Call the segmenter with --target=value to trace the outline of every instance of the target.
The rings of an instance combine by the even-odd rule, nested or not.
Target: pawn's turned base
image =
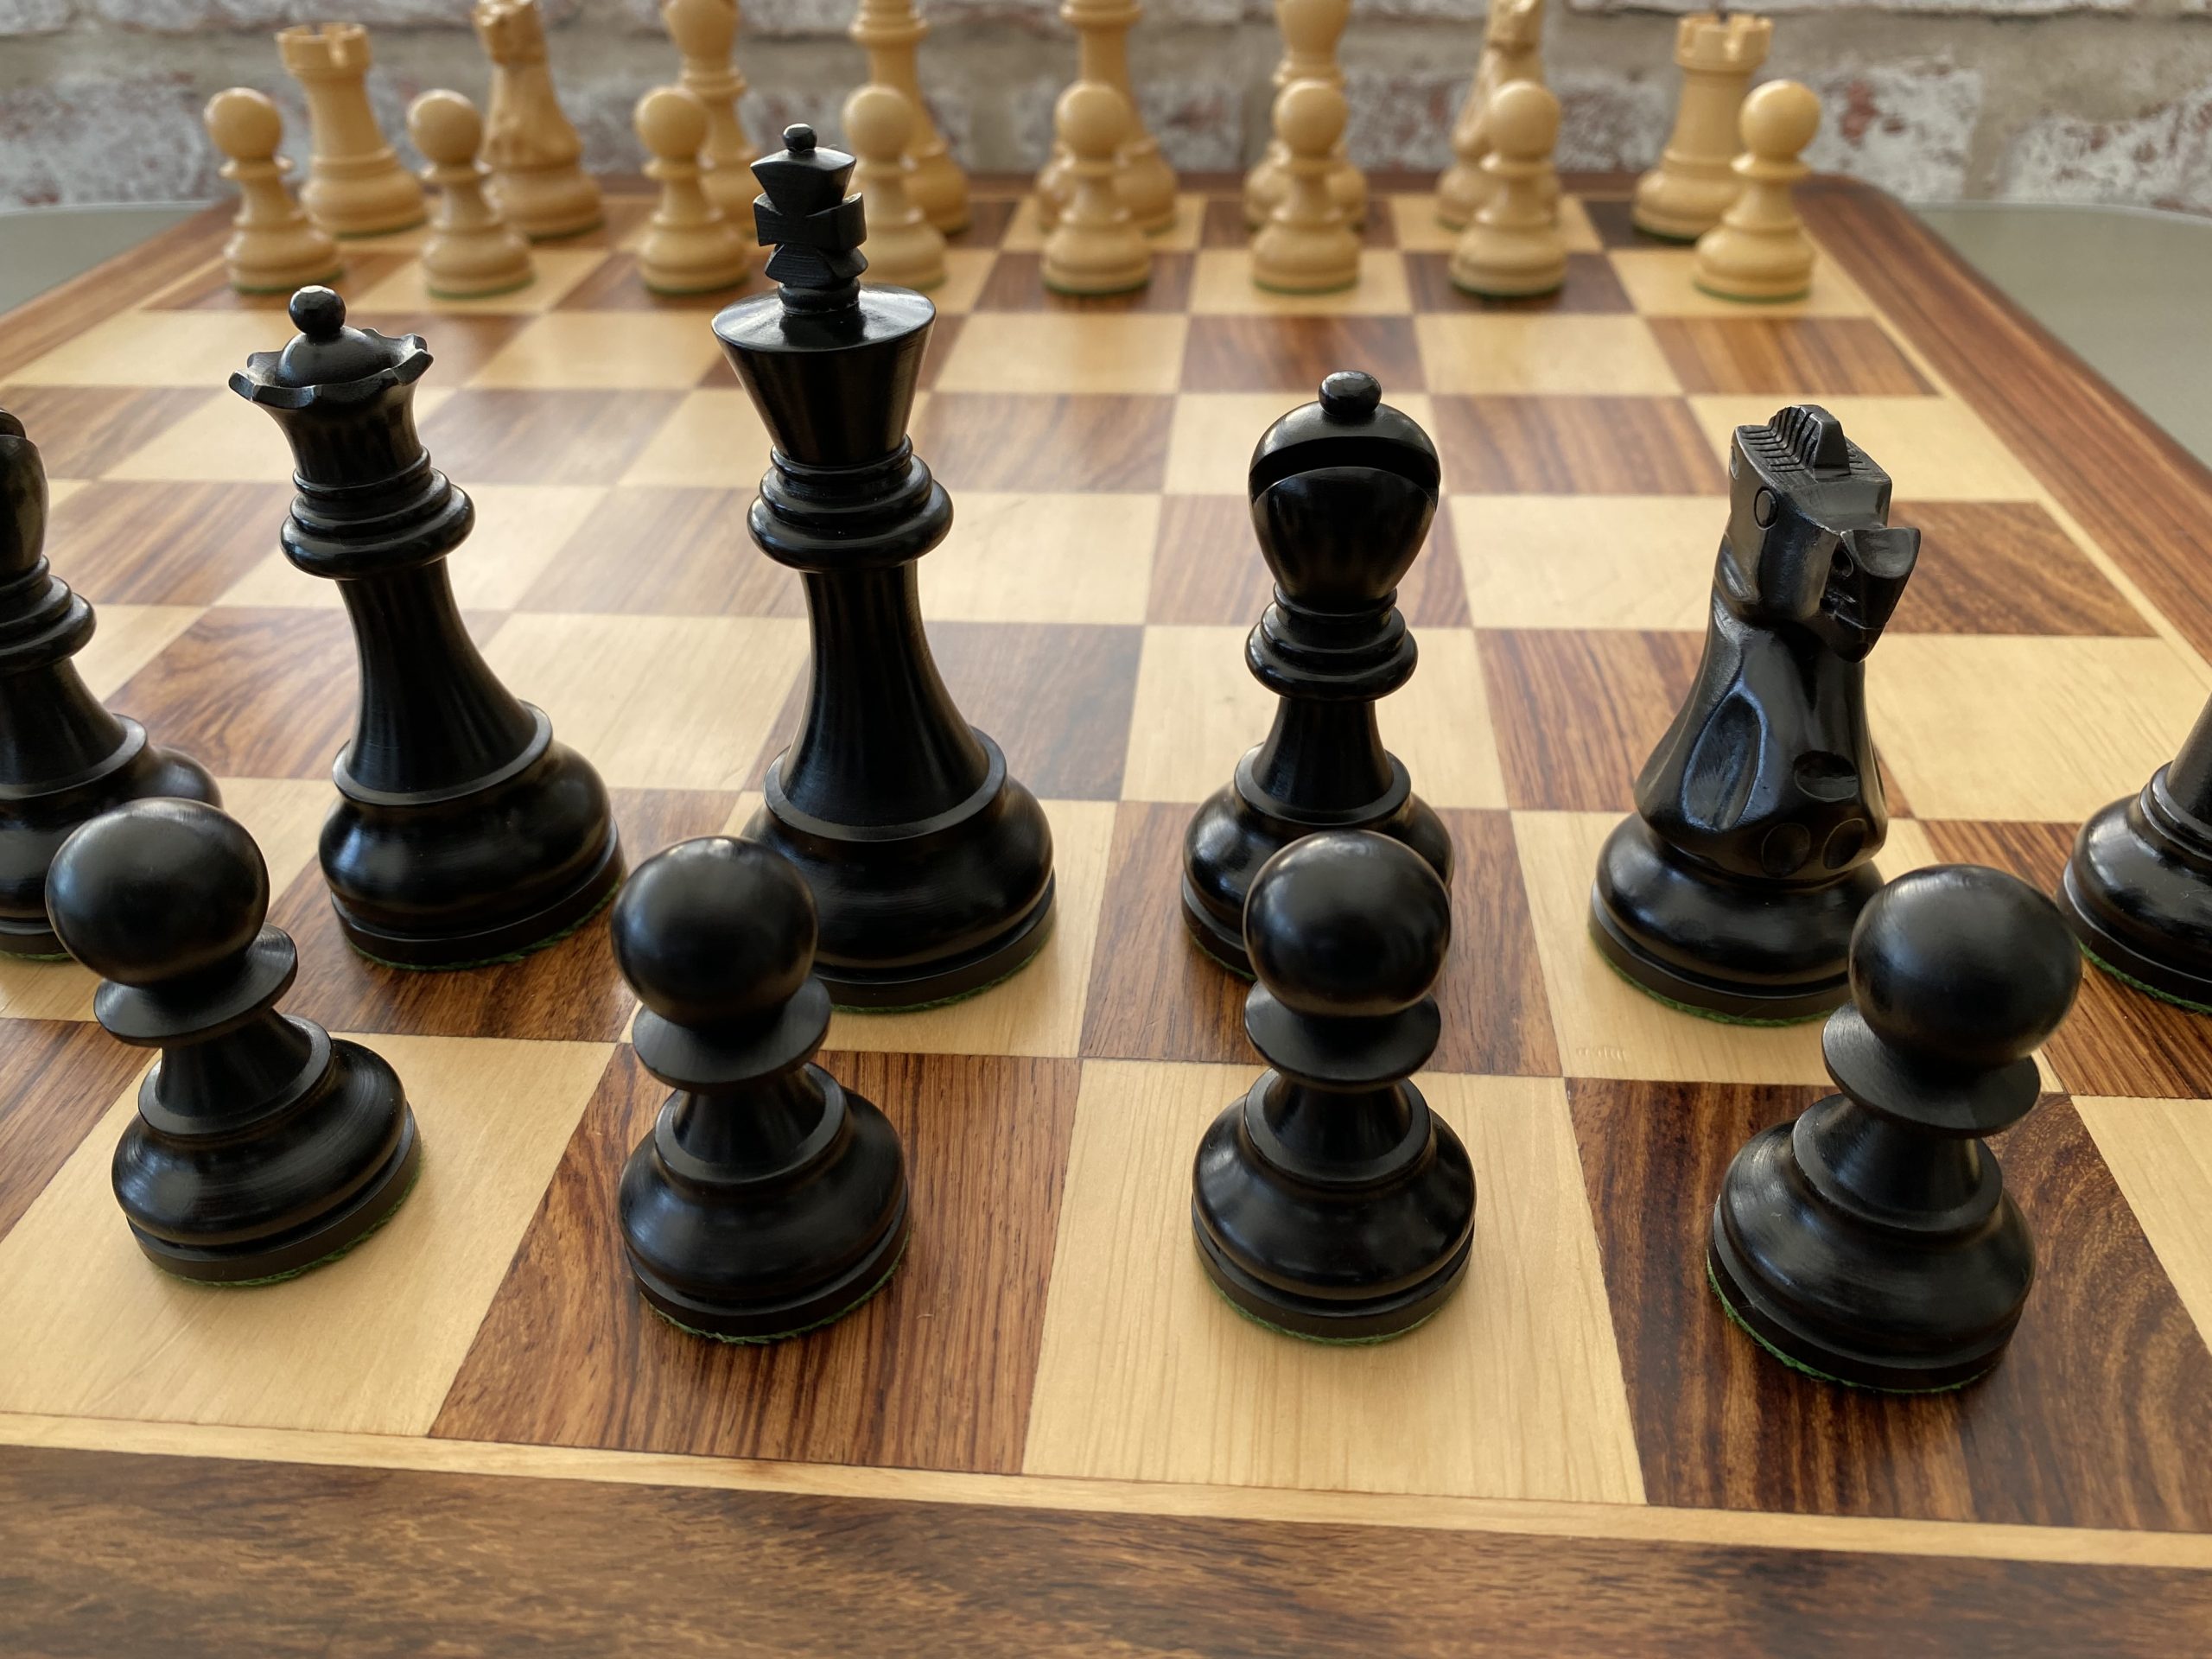
[[[1813,887],[1745,883],[1694,863],[1660,841],[1642,819],[1631,815],[1615,829],[1600,853],[1590,907],[1590,933],[1599,950],[1623,976],[1660,1000],[1696,1014],[1749,1023],[1790,1023],[1818,1017],[1841,1005],[1848,997],[1847,954],[1853,927],[1882,881],[1871,865],[1863,864],[1832,882]]]
[[[2085,953],[2101,969],[2161,998],[2199,1012],[2212,1013],[2212,842],[2167,796],[2168,769],[2162,768],[2139,796],[2110,804],[2088,819],[2079,834],[2056,895],[2061,912]]]

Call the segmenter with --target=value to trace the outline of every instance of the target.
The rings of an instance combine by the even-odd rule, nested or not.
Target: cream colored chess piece
[[[1821,111],[1817,95],[1798,82],[1780,79],[1758,86],[1744,103],[1739,123],[1743,152],[1732,164],[1742,189],[1719,223],[1698,240],[1692,280],[1698,288],[1722,298],[1774,302],[1802,297],[1810,289],[1815,254],[1792,199],[1792,187],[1810,170],[1798,157],[1817,130]]]
[[[1276,0],[1275,14],[1285,51],[1272,78],[1277,94],[1297,80],[1320,80],[1342,90],[1345,78],[1338,60],[1338,44],[1351,12],[1351,0]],[[1264,156],[1247,175],[1243,198],[1248,228],[1259,228],[1287,189],[1287,153],[1279,137],[1271,137]],[[1350,162],[1341,138],[1335,148],[1328,181],[1331,192],[1351,225],[1363,224],[1368,209],[1365,177]]]
[[[428,163],[423,177],[439,192],[420,258],[429,291],[438,297],[470,298],[510,291],[529,283],[534,274],[528,241],[506,223],[486,195],[488,170],[475,158],[483,136],[483,123],[474,105],[458,92],[436,89],[422,94],[410,105],[407,118],[410,138]]]
[[[302,86],[308,104],[312,144],[309,174],[301,194],[302,204],[315,225],[335,237],[365,236],[411,228],[425,218],[423,192],[378,129],[369,104],[364,79],[372,61],[367,35],[357,23],[289,27],[276,35],[281,60]]]
[[[1490,196],[1455,245],[1450,262],[1450,278],[1463,290],[1487,296],[1516,297],[1552,293],[1564,283],[1567,270],[1566,252],[1554,213],[1546,202],[1557,194],[1552,157],[1560,118],[1558,99],[1537,81],[1518,81],[1501,86],[1490,105],[1491,149],[1483,164],[1493,184]]]
[[[700,154],[709,128],[707,110],[698,97],[680,87],[659,87],[645,93],[635,108],[632,124],[649,156],[645,171],[661,186],[660,195],[636,255],[640,277],[647,289],[666,296],[711,292],[739,285],[748,278],[753,248],[715,204],[704,187]]]
[[[913,105],[904,94],[889,86],[872,85],[858,88],[845,102],[842,118],[848,144],[858,161],[852,184],[863,198],[866,234],[861,251],[869,264],[864,280],[921,289],[943,283],[946,274],[944,238],[912,199],[909,185],[915,167],[905,153],[914,124]]]
[[[1090,296],[1120,293],[1144,286],[1150,276],[1150,250],[1117,186],[1117,156],[1135,117],[1127,99],[1116,88],[1101,82],[1079,81],[1064,92],[1056,105],[1056,138],[1066,155],[1067,197],[1044,244],[1041,276],[1047,287],[1067,295]]]
[[[1437,218],[1449,229],[1465,228],[1492,193],[1490,179],[1481,166],[1491,146],[1489,110],[1500,88],[1516,81],[1544,82],[1541,50],[1545,0],[1494,0],[1489,11],[1483,48],[1471,89],[1454,122],[1452,135],[1454,160],[1437,179]]]
[[[1770,20],[1747,14],[1686,16],[1678,23],[1675,60],[1684,73],[1678,115],[1659,163],[1637,182],[1632,218],[1637,229],[1672,240],[1693,241],[1716,225],[1741,188],[1732,165],[1737,154],[1739,114],[1750,79],[1767,57],[1772,30]]]
[[[848,35],[868,54],[869,83],[890,86],[906,96],[914,109],[913,133],[906,152],[915,170],[908,184],[908,193],[933,226],[947,236],[967,229],[970,217],[968,183],[930,112],[919,86],[917,65],[918,45],[929,31],[910,0],[861,0]]]
[[[1120,94],[1128,111],[1128,125],[1116,156],[1116,187],[1139,230],[1149,233],[1163,232],[1174,224],[1176,180],[1138,111],[1127,61],[1127,33],[1142,15],[1135,0],[1063,0],[1058,15],[1077,35],[1078,45],[1077,83],[1103,83]],[[1050,227],[1069,200],[1071,164],[1068,149],[1056,137],[1052,156],[1037,178],[1036,189],[1040,223]]]
[[[299,287],[330,282],[341,268],[339,252],[333,238],[313,225],[283,183],[291,164],[276,155],[283,136],[282,118],[273,102],[260,92],[239,86],[217,93],[206,105],[203,120],[212,140],[226,158],[220,174],[238,185],[240,200],[223,254],[232,284],[244,293],[289,292]]]
[[[1325,80],[1294,81],[1277,96],[1273,109],[1274,134],[1285,153],[1286,189],[1251,244],[1251,266],[1254,283],[1262,289],[1293,293],[1317,293],[1354,286],[1359,277],[1359,243],[1331,188],[1334,153],[1347,121],[1347,103],[1341,91]]]
[[[733,223],[750,223],[750,204],[758,192],[758,184],[748,169],[760,153],[746,136],[737,108],[747,84],[733,60],[732,49],[741,21],[735,0],[661,0],[660,13],[668,33],[682,55],[681,86],[699,99],[708,112],[709,131],[702,153],[704,188]]]
[[[535,241],[589,232],[602,221],[598,187],[580,166],[582,143],[560,107],[549,67],[543,23],[537,0],[478,0],[472,13],[476,32],[493,67],[483,157],[493,171],[492,194],[512,225]]]

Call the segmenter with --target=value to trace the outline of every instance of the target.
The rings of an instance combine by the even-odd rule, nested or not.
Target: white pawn
[[[1741,193],[1717,225],[1697,242],[1692,279],[1699,289],[1721,298],[1773,302],[1802,297],[1811,287],[1815,254],[1792,199],[1792,187],[1810,170],[1798,157],[1817,130],[1821,110],[1817,95],[1797,81],[1778,80],[1761,86],[1744,101],[1738,123],[1744,150],[1731,165],[1743,184]]]
[[[299,287],[327,283],[338,273],[341,263],[334,239],[314,225],[291,196],[283,181],[292,164],[276,155],[283,137],[282,118],[272,100],[258,91],[240,87],[218,92],[206,105],[203,120],[212,140],[226,159],[220,173],[238,185],[241,201],[223,253],[231,283],[243,293],[289,292]]]
[[[421,176],[438,192],[420,258],[429,293],[442,298],[472,298],[505,292],[526,285],[535,274],[527,240],[509,225],[486,197],[489,169],[476,160],[483,130],[479,112],[466,98],[452,91],[433,90],[416,98],[406,116],[410,138],[429,163]]]
[[[1109,295],[1140,288],[1150,280],[1150,251],[1116,185],[1116,155],[1135,119],[1129,103],[1115,88],[1102,82],[1080,81],[1065,90],[1055,106],[1056,138],[1065,154],[1068,194],[1044,245],[1041,276],[1047,288],[1074,296]]]
[[[903,93],[888,86],[871,85],[857,88],[843,106],[843,122],[847,142],[858,161],[852,183],[863,198],[866,232],[862,251],[868,261],[867,281],[921,289],[942,283],[946,274],[944,238],[914,201],[908,188],[916,164],[906,154],[916,124],[913,106]]]
[[[1307,80],[1291,83],[1276,99],[1273,111],[1274,135],[1284,149],[1285,191],[1252,243],[1252,279],[1261,288],[1294,293],[1319,293],[1351,287],[1359,277],[1360,244],[1331,187],[1336,148],[1349,115],[1344,93],[1325,81]]]
[[[1341,90],[1345,79],[1338,61],[1338,43],[1350,16],[1351,0],[1276,0],[1275,12],[1285,53],[1273,74],[1276,93],[1296,80],[1321,79]],[[1244,207],[1248,227],[1256,231],[1287,188],[1287,151],[1280,138],[1271,138],[1263,159],[1248,173],[1244,188]],[[1334,149],[1329,183],[1332,194],[1351,226],[1363,224],[1368,209],[1365,176],[1349,160],[1341,137]]]
[[[1556,197],[1556,179],[1551,159],[1560,122],[1559,101],[1548,89],[1535,81],[1516,81],[1499,88],[1489,107],[1490,152],[1483,158],[1482,169],[1492,184],[1490,194],[1454,246],[1450,263],[1451,279],[1460,289],[1491,297],[1522,297],[1554,292],[1564,284],[1567,273],[1566,251],[1552,205]]]
[[[650,157],[645,171],[661,186],[660,196],[638,251],[638,267],[645,287],[656,293],[675,296],[715,291],[741,284],[749,276],[753,251],[705,191],[700,153],[709,127],[706,107],[696,95],[679,87],[665,86],[648,91],[635,107],[633,125]]]
[[[732,49],[740,22],[735,0],[661,0],[660,12],[666,29],[682,55],[681,85],[701,99],[709,114],[709,133],[702,152],[704,188],[728,216],[749,222],[749,208],[759,186],[748,169],[760,153],[747,137],[737,108],[747,85],[733,60]]]

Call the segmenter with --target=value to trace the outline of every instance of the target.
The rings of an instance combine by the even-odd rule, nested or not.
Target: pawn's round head
[[[259,850],[244,826],[213,806],[186,799],[151,798],[131,803],[84,823],[61,844],[49,868],[47,886],[48,912],[54,931],[70,954],[104,979],[134,987],[151,986],[199,974],[235,960],[254,943],[266,918],[270,893],[267,869]]]
[[[1277,97],[1272,114],[1275,135],[1294,156],[1323,156],[1330,152],[1342,136],[1348,119],[1348,105],[1343,92],[1325,81],[1310,79],[1290,82]]]
[[[1801,83],[1784,79],[1764,83],[1745,99],[1739,115],[1739,135],[1743,148],[1763,159],[1793,160],[1808,144],[1818,129],[1821,111],[1818,96]]]
[[[1102,82],[1079,81],[1065,89],[1056,105],[1056,134],[1073,156],[1087,161],[1109,160],[1128,130],[1131,114],[1128,102],[1116,89]]]
[[[1496,92],[1488,107],[1490,139],[1495,149],[1502,157],[1516,161],[1540,161],[1552,155],[1561,120],[1558,99],[1548,87],[1532,79],[1510,82]]]
[[[1452,930],[1447,889],[1426,861],[1402,842],[1370,831],[1325,831],[1301,838],[1272,857],[1255,877],[1245,904],[1244,939],[1255,976],[1277,1001],[1299,1014],[1323,1017],[1386,1015],[1410,1007],[1428,992],[1442,970]]]
[[[1888,884],[1868,903],[1854,927],[1848,954],[1853,998],[1868,1027],[1891,1048],[1934,1071],[1993,1070],[2031,1054],[2057,1027],[2071,1007],[2081,976],[2079,951],[2056,906],[2044,895],[2009,874],[1977,865],[1948,865],[1916,870]]]
[[[866,162],[896,165],[911,139],[914,124],[912,108],[906,95],[892,86],[868,84],[855,90],[844,104],[842,118],[846,140],[854,154]]]
[[[474,159],[482,141],[482,121],[474,105],[459,92],[440,89],[423,92],[412,102],[406,115],[410,139],[427,160],[440,166],[462,165]]]
[[[612,944],[620,971],[646,1007],[677,1026],[701,1030],[741,1026],[781,1008],[802,988],[810,973],[817,935],[817,912],[810,889],[794,866],[760,842],[714,836],[680,842],[645,861],[629,877],[612,909]]]
[[[224,155],[240,161],[264,162],[274,157],[283,137],[283,119],[274,102],[257,89],[234,87],[216,93],[205,106],[203,121],[213,142]]]
[[[651,155],[664,161],[695,158],[705,142],[709,120],[704,105],[695,93],[678,86],[661,86],[645,92],[634,109],[633,124],[640,140]]]

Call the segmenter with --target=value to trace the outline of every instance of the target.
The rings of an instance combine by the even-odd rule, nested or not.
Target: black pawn
[[[644,1005],[634,1020],[633,1046],[648,1071],[676,1090],[627,1162],[620,1185],[619,1218],[636,1279],[647,1302],[679,1327],[724,1341],[766,1342],[823,1325],[853,1310],[885,1282],[901,1256],[910,1224],[903,1151],[895,1130],[877,1108],[810,1062],[827,1030],[831,1001],[811,969],[818,927],[808,885],[786,861],[757,842],[709,836],[682,842],[649,859],[632,874],[613,908],[612,939],[619,968]]]
[[[1707,1259],[1710,1279],[1732,1315],[1785,1362],[1824,1378],[1878,1389],[1913,1392],[1959,1387],[1994,1366],[2018,1323],[2035,1274],[2033,1241],[1983,1137],[2011,1126],[2036,1105],[2040,1081],[2032,1052],[2065,1018],[2080,981],[2079,955],[2051,901],[2011,875],[1975,865],[1916,870],[1885,887],[1862,911],[1849,944],[1850,1002],[1830,1015],[1822,1039],[1827,1070],[1842,1091],[1752,1138],[1731,1164],[1714,1208]]]
[[[604,903],[620,880],[623,867],[607,790],[591,766],[555,739],[548,716],[507,691],[468,637],[445,564],[474,527],[471,499],[433,466],[413,423],[413,388],[433,360],[422,339],[347,327],[344,301],[328,288],[307,287],[294,294],[289,315],[301,332],[280,352],[254,353],[229,385],[276,418],[295,453],[296,494],[279,538],[289,560],[306,574],[336,582],[356,639],[359,681],[355,732],[333,768],[339,797],[321,832],[320,861],[346,939],[372,960],[404,968],[459,968],[513,957],[560,939]]]
[[[1477,1189],[1466,1148],[1407,1078],[1427,1061],[1440,1039],[1440,1014],[1431,988],[1443,968],[1451,928],[1447,892],[1428,864],[1399,842],[1369,831],[1331,831],[1307,836],[1271,859],[1253,882],[1245,917],[1247,947],[1258,982],[1246,1000],[1246,1030],[1272,1068],[1213,1122],[1200,1142],[1193,1175],[1192,1227],[1204,1268],[1229,1301],[1262,1323],[1312,1339],[1354,1343],[1398,1336],[1429,1318],[1463,1280],[1471,1255]]]
[[[0,409],[0,955],[55,959],[66,954],[48,924],[46,906],[47,872],[58,848],[81,823],[130,799],[165,796],[219,801],[219,791],[207,771],[188,757],[152,746],[138,722],[110,714],[84,685],[71,660],[94,633],[92,607],[53,573],[43,554],[48,491],[42,458],[18,418]]]
[[[1382,747],[1374,704],[1409,680],[1416,664],[1416,645],[1395,602],[1395,590],[1423,544],[1439,500],[1440,464],[1432,442],[1412,419],[1382,403],[1378,381],[1363,372],[1336,372],[1322,383],[1319,399],[1283,416],[1262,436],[1247,472],[1251,518],[1275,583],[1274,601],[1248,639],[1245,660],[1254,677],[1281,699],[1269,735],[1241,760],[1231,781],[1202,805],[1186,829],[1181,899],[1187,925],[1204,950],[1238,973],[1250,975],[1243,922],[1248,892],[1261,866],[1295,839],[1324,829],[1371,830],[1406,842],[1448,883],[1452,862],[1449,835],[1433,810],[1413,794],[1408,769]]]
[[[124,1042],[162,1050],[139,1090],[139,1116],[124,1132],[113,1160],[114,1189],[141,1248],[158,1267],[188,1279],[237,1285],[289,1277],[346,1250],[385,1221],[410,1191],[419,1162],[419,1136],[399,1078],[378,1054],[273,1008],[296,976],[296,950],[283,929],[264,925],[270,893],[265,863],[245,828],[214,807],[188,800],[152,799],[126,805],[85,825],[56,854],[48,887],[52,925],[70,953],[104,979],[94,1002],[99,1023]]]
[[[2094,815],[2081,829],[2057,895],[2061,908],[2084,950],[2106,971],[2163,998],[2201,1012],[2212,1012],[2212,704],[2209,702],[2173,761],[2156,772],[2138,796],[2115,802]]]
[[[726,308],[712,327],[773,438],[772,466],[747,515],[750,535],[767,556],[801,573],[811,626],[812,658],[805,706],[792,745],[771,764],[747,836],[772,846],[802,871],[819,906],[818,973],[839,1005],[884,1008],[943,1001],[988,986],[1031,962],[1046,939],[1054,895],[1052,834],[1038,802],[1010,772],[1000,747],[962,716],[934,664],[920,613],[915,562],[944,538],[952,524],[951,501],[912,448],[906,429],[936,312],[928,300],[904,288],[858,285],[865,229],[861,197],[845,194],[855,160],[798,125],[785,130],[786,149],[753,164],[765,192],[753,207],[759,238],[777,250],[766,268],[779,291]]]

